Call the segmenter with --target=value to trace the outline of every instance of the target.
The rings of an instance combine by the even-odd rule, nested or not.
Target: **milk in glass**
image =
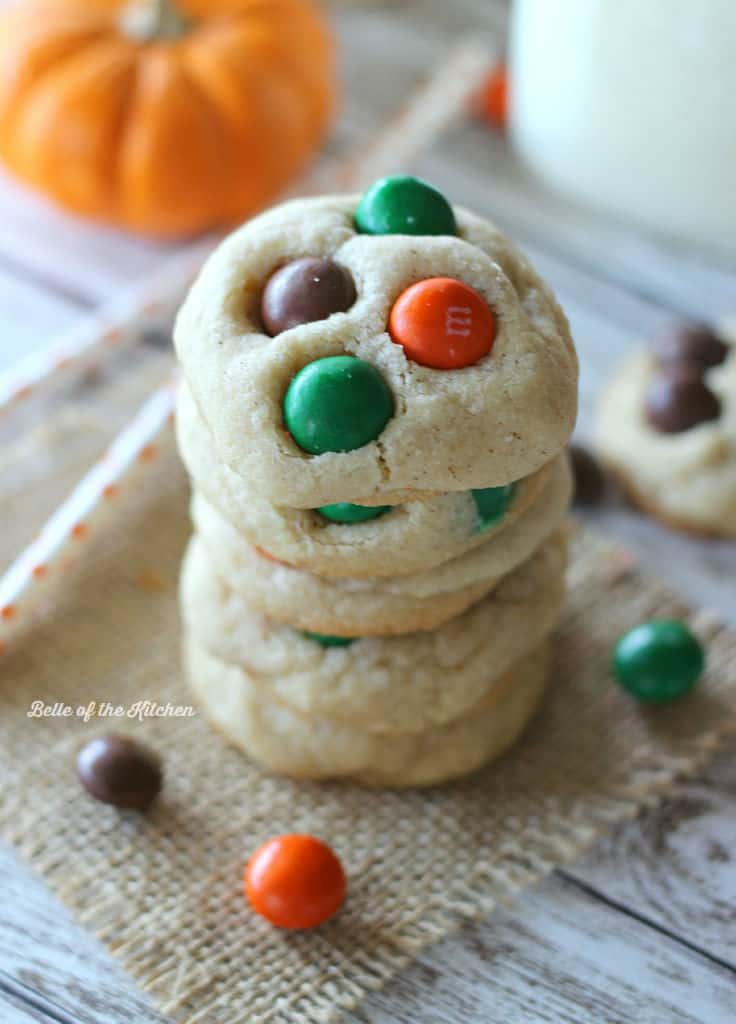
[[[736,0],[515,0],[510,45],[512,138],[526,162],[544,181],[569,196],[623,219],[698,242],[736,249]]]

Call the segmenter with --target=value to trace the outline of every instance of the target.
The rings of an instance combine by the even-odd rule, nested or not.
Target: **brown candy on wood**
[[[671,368],[661,367],[654,375],[649,384],[645,399],[645,412],[648,423],[656,430],[662,433],[681,433],[719,417],[721,408],[719,399],[710,389],[696,368],[683,364]]]
[[[575,505],[594,505],[599,503],[604,496],[606,482],[604,473],[600,465],[590,451],[581,445],[571,444],[568,449],[574,480],[574,495],[573,500]]]
[[[163,779],[161,761],[157,754],[149,748],[127,736],[111,734],[93,739],[82,748],[77,758],[77,771],[82,786],[94,798],[122,809],[145,810],[161,790]]]
[[[264,327],[269,335],[274,336],[298,325],[325,319],[335,312],[344,312],[352,306],[356,299],[356,289],[351,275],[348,270],[332,260],[324,258],[303,258],[291,262],[278,269],[266,283],[261,300],[261,316]]]
[[[728,354],[728,346],[711,328],[704,324],[677,323],[673,325],[654,340],[653,349],[658,362],[663,365],[682,364],[690,364],[705,369],[721,364]]]

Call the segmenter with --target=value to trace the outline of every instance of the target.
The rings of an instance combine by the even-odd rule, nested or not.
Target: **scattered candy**
[[[403,347],[408,358],[421,365],[436,369],[456,369],[473,365],[490,352],[495,338],[495,318],[485,299],[472,287],[456,279],[440,277],[423,280],[413,285],[401,294],[391,310],[389,328],[392,339]]]
[[[394,406],[392,395],[382,375],[370,364],[351,356],[334,356],[320,359],[308,364],[297,373],[289,385],[283,404],[285,424],[298,446],[312,454],[353,451],[378,437],[393,414]]]
[[[602,500],[606,485],[606,479],[601,466],[589,450],[579,445],[571,444],[568,449],[574,480],[574,495],[573,500],[576,505],[587,506],[596,505]]]
[[[348,310],[356,300],[356,290],[350,271],[328,258],[304,258],[290,262],[276,271],[266,283],[261,300],[261,318],[268,334],[274,336],[298,325],[326,319],[332,314]]]
[[[701,644],[682,621],[662,619],[649,621],[636,626],[620,638],[614,650],[613,670],[622,687],[633,696],[644,702],[661,703],[682,696],[692,689],[704,669],[704,654]]]
[[[720,402],[697,371],[684,363],[670,368],[663,368],[652,378],[645,397],[645,411],[647,420],[652,427],[661,433],[679,433],[689,430],[702,423],[718,419],[721,409]]]
[[[78,776],[83,787],[95,799],[122,809],[146,810],[161,790],[163,779],[161,761],[158,755],[149,748],[127,736],[111,734],[93,739],[84,746],[79,753],[77,761]]]
[[[277,927],[289,929],[303,929],[315,927],[325,922],[335,914],[344,901],[347,887],[345,873],[337,856],[323,841],[309,835],[291,834],[273,838],[258,848],[247,863],[244,878],[245,895],[254,911]]]
[[[480,521],[480,531],[487,529],[499,522],[505,514],[515,493],[515,483],[506,485],[481,489],[472,490]]]
[[[378,518],[391,511],[393,506],[364,506],[348,503],[338,503],[320,507],[316,511],[325,518],[333,522],[347,524],[361,523]]]
[[[452,208],[442,193],[426,182],[411,176],[390,176],[375,182],[362,197],[355,215],[355,224],[358,232],[374,235],[398,234],[411,235],[456,235],[456,222]]]
[[[505,130],[508,118],[508,98],[509,94],[507,69],[504,63],[499,63],[491,70],[481,88],[479,99],[480,110],[483,116],[495,127],[501,131]]]
[[[729,348],[710,327],[704,324],[679,323],[672,326],[654,340],[653,349],[659,363],[663,365],[680,364],[693,364],[698,367],[705,369],[721,364],[726,358]]]
[[[346,647],[353,643],[355,638],[340,636],[335,636],[325,635],[317,633],[304,631],[302,634],[305,638],[309,639],[319,644],[324,647]]]

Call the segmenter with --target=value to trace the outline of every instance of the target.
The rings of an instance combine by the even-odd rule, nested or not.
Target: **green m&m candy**
[[[622,687],[639,700],[650,703],[662,703],[686,694],[696,683],[704,668],[704,654],[701,644],[684,623],[677,620],[660,619],[644,622],[624,634],[615,645],[612,670]]]
[[[370,507],[347,503],[339,503],[320,507],[316,511],[325,518],[335,523],[352,524],[365,522],[378,518],[391,510],[392,506],[376,506]]]
[[[344,647],[348,646],[354,642],[354,638],[347,637],[326,635],[304,631],[302,634],[304,637],[317,643],[324,647]]]
[[[355,216],[355,226],[360,233],[375,235],[399,234],[410,235],[455,235],[457,230],[454,213],[447,199],[434,187],[418,178],[407,176],[390,176],[375,182],[364,194],[358,206]]]
[[[284,397],[283,408],[285,424],[298,446],[311,454],[353,451],[374,440],[378,437],[393,414],[394,404],[391,392],[380,372],[370,364],[355,357],[343,355],[323,358],[307,364],[293,378]]]
[[[477,508],[480,524],[479,528],[481,532],[498,523],[504,516],[514,496],[516,485],[512,482],[511,484],[488,488],[471,490]]]

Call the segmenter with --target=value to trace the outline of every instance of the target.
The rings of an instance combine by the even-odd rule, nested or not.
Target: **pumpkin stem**
[[[123,9],[121,17],[121,28],[129,36],[144,41],[175,40],[185,35],[192,23],[184,17],[173,0],[135,0]]]

